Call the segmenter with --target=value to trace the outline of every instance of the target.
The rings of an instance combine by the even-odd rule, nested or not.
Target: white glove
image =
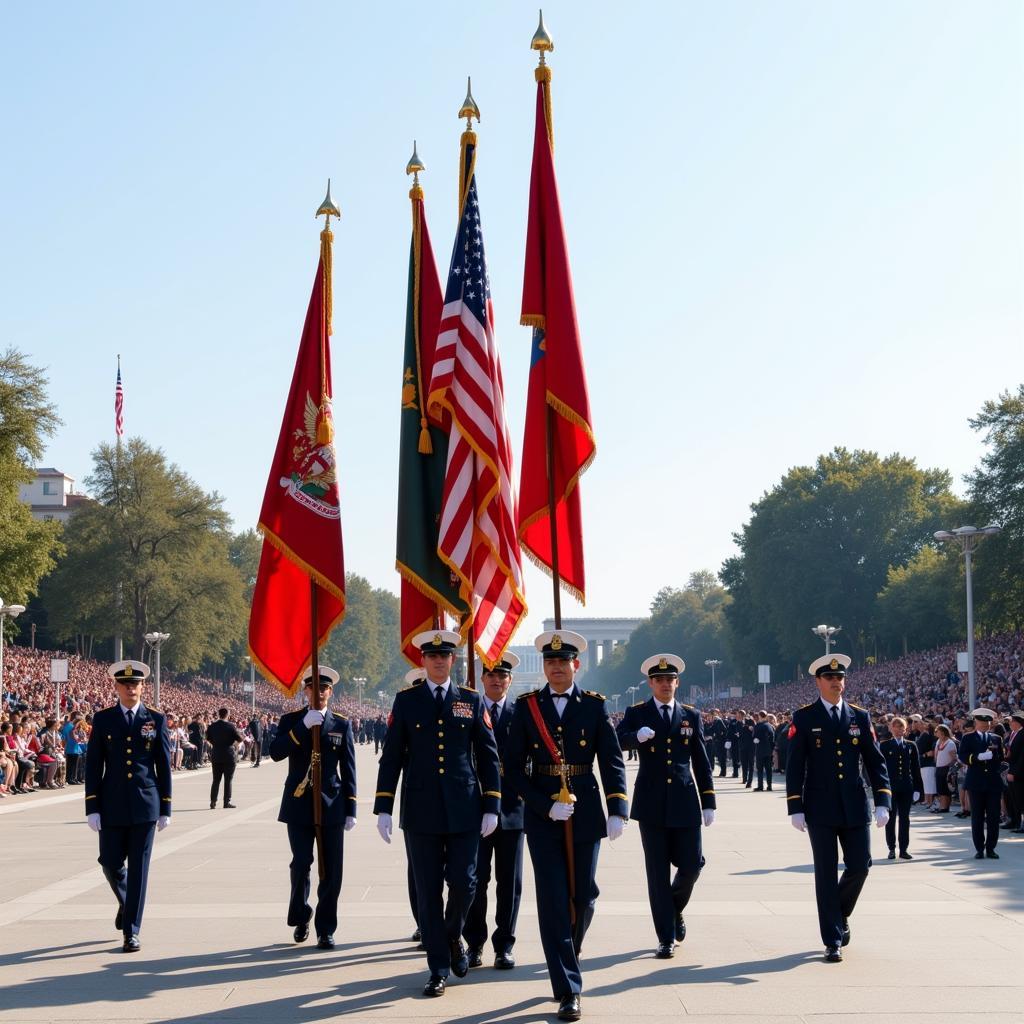
[[[915,790],[912,794],[912,802],[917,803],[920,798],[920,793]]]
[[[876,827],[882,828],[889,822],[889,810],[884,807],[876,807],[874,812]]]
[[[498,822],[498,816],[493,813],[485,813],[482,818],[480,833],[481,838],[485,838],[489,836],[496,830]]]
[[[386,843],[390,844],[393,826],[392,817],[390,814],[382,813],[377,816],[377,830],[381,837]]]
[[[325,719],[325,715],[324,711],[310,708],[303,717],[303,725],[308,729],[321,725]]]
[[[725,745],[725,749],[727,750],[731,749],[732,744],[731,741],[726,741]]]
[[[344,829],[346,832],[351,831],[355,827],[357,823],[357,819],[352,816],[348,816],[345,820]]]
[[[993,754],[991,750],[986,750],[985,752],[978,755],[977,759],[980,761],[987,761],[992,760]]]
[[[790,815],[790,820],[793,827],[802,832],[806,831],[805,815],[802,813],[797,813]]]
[[[626,820],[617,815],[609,815],[607,822],[607,833],[609,840],[614,841],[621,837],[626,825]]]
[[[554,821],[567,821],[573,814],[575,805],[572,803],[562,803],[555,800],[549,812],[549,818]]]
[[[93,831],[98,833],[101,829],[100,813],[92,813],[87,816],[87,823],[89,828]]]
[[[157,827],[158,831],[163,831],[170,823],[171,819],[169,815],[163,815],[158,818]]]
[[[646,742],[655,736],[655,731],[649,727],[643,725],[637,732],[637,741],[641,743]]]
[[[704,826],[709,827],[714,824],[715,818],[715,809],[703,809],[702,814]]]

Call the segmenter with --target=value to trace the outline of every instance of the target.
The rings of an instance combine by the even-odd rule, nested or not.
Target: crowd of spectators
[[[64,652],[5,647],[3,671],[3,700],[0,704],[0,798],[84,783],[85,755],[94,712],[112,704],[116,698],[104,663]],[[218,717],[218,708],[228,708],[228,719],[238,726],[243,738],[237,749],[237,757],[256,763],[268,749],[281,714],[300,705],[301,698],[289,699],[263,680],[256,681],[255,708],[251,692],[244,692],[242,680],[221,681],[199,676],[183,679],[170,678],[165,674],[161,681],[160,710],[165,714],[171,741],[173,771],[195,771],[205,763],[210,749],[205,739],[206,727]],[[384,722],[380,705],[337,694],[331,708],[351,718],[360,742],[374,742],[375,723]],[[56,685],[50,681],[50,661],[54,658],[68,659],[68,681],[60,685],[59,708]],[[152,703],[152,683],[143,699]]]

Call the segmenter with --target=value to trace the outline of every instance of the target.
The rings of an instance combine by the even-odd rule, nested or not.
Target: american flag
[[[123,436],[124,430],[124,419],[123,415],[124,401],[124,395],[121,376],[120,366],[118,362],[114,405],[115,413],[115,430],[117,437]]]
[[[500,659],[527,610],[523,592],[520,544],[516,534],[517,500],[512,483],[512,451],[506,420],[500,359],[493,331],[494,317],[484,248],[474,167],[475,144],[463,139],[463,202],[442,312],[429,395],[430,406],[443,406],[452,415],[439,530],[438,553],[460,579],[462,592],[471,609],[476,647],[487,666]]]

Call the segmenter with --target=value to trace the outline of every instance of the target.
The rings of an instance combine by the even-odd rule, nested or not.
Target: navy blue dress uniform
[[[482,948],[487,938],[488,889],[493,859],[496,887],[495,928],[490,940],[496,957],[495,966],[505,970],[515,966],[511,955],[516,939],[516,928],[523,887],[524,823],[524,804],[522,799],[503,777],[501,787],[502,795],[497,829],[489,836],[480,840],[477,862],[476,894],[469,912],[463,934],[469,947]],[[488,707],[500,758],[504,757],[509,732],[514,712],[514,704],[506,698]],[[507,652],[493,670],[511,672],[519,665],[519,657]]]
[[[119,905],[114,925],[123,933],[125,952],[137,951],[144,909],[153,841],[158,821],[166,825],[172,810],[171,744],[163,713],[139,703],[130,711],[120,702],[95,714],[86,753],[85,782],[85,811],[99,830],[99,863]],[[149,675],[149,667],[139,661],[125,660],[112,664],[107,672],[116,683],[142,683]]]
[[[739,777],[740,769],[740,741],[743,727],[741,718],[732,715],[726,722],[726,741],[729,745],[728,753],[732,766],[732,777]]]
[[[1004,787],[1002,771],[1005,758],[1002,739],[997,733],[989,731],[995,714],[987,708],[977,708],[971,712],[976,730],[964,736],[959,747],[958,758],[966,767],[964,786],[970,797],[972,835],[976,859],[999,859],[995,849],[998,841],[1001,799]]]
[[[811,842],[814,864],[816,900],[822,941],[826,948],[826,960],[835,961],[843,959],[839,948],[850,940],[848,923],[871,866],[869,825],[871,814],[861,775],[861,764],[866,771],[877,809],[885,809],[886,818],[892,795],[885,762],[877,744],[868,712],[843,700],[839,688],[839,704],[827,706],[822,698],[795,711],[788,732],[789,741],[786,776],[788,814],[803,816]],[[845,655],[831,654],[814,661],[810,667],[810,674],[843,679],[851,660]],[[841,846],[845,869],[837,882],[838,854]]]
[[[596,873],[601,839],[609,834],[594,768],[597,763],[609,815],[625,820],[628,816],[625,771],[621,750],[602,695],[580,689],[574,684],[557,701],[564,706],[560,715],[550,685],[519,697],[516,702],[503,758],[505,781],[525,799],[524,826],[535,877],[540,934],[554,997],[566,1004],[575,1000],[578,1006],[559,1011],[563,1019],[576,1019],[582,984],[579,955],[599,895]],[[574,913],[570,913],[570,898],[566,857],[566,824],[549,816],[562,787],[560,770],[534,718],[536,713],[565,761],[568,786],[575,800],[571,824],[575,870]],[[558,659],[569,663],[586,648],[585,638],[569,631],[540,633],[534,644],[545,660]]]
[[[885,832],[890,859],[894,858],[898,837],[899,855],[902,859],[913,859],[909,852],[910,824],[910,810],[916,793],[919,798],[924,791],[918,745],[904,737],[890,737],[879,745],[885,759],[891,787],[893,811],[886,825]]]
[[[716,710],[707,733],[708,739],[713,747],[712,764],[716,758],[720,766],[719,776],[723,778],[726,774],[727,752],[725,746],[727,739],[727,729],[726,724]]]
[[[754,763],[754,750],[753,737],[755,722],[752,718],[745,716],[739,742],[742,782],[747,789],[752,786]]]
[[[1024,712],[1018,710],[1011,713],[1010,718],[1023,727],[1014,731],[1011,725],[1011,731],[1006,740],[1005,748],[1008,765],[1007,805],[1009,817],[1009,826],[1012,831],[1019,833],[1024,831],[1022,817],[1024,817]]]
[[[305,941],[311,918],[322,948],[331,948],[337,924],[338,902],[342,883],[346,822],[356,817],[356,762],[351,724],[346,717],[325,707],[323,721],[320,727],[321,809],[324,845],[324,876],[318,880],[316,914],[309,905],[311,867],[314,861],[315,841],[313,791],[311,774],[312,732],[303,722],[309,707],[282,714],[269,753],[274,763],[287,759],[288,767],[277,821],[286,824],[292,859],[290,865],[290,892],[287,923],[294,928],[296,941]],[[319,665],[319,686],[332,688],[338,678],[337,671]],[[303,682],[308,686],[313,679],[308,673]]]
[[[754,750],[757,772],[757,790],[772,791],[773,769],[773,756],[775,744],[775,730],[766,719],[761,719],[755,724],[753,732]]]
[[[674,701],[663,703],[654,696],[627,709],[616,731],[622,748],[639,750],[639,767],[633,791],[631,817],[638,822],[644,851],[649,901],[659,946],[658,957],[670,958],[674,943],[686,937],[683,914],[704,864],[701,836],[702,812],[716,808],[712,766],[706,748],[700,714],[691,707]],[[680,657],[666,653],[647,659],[640,668],[652,679],[660,677],[676,679],[686,664]]]
[[[411,912],[416,927],[411,940],[419,944],[420,949],[424,948],[421,943],[422,936],[419,925],[418,904],[413,866],[413,857],[409,847],[408,834],[405,830],[401,812],[405,805],[405,790],[408,774],[403,771],[401,786],[400,815],[399,826],[402,830],[407,862],[407,889]],[[405,675],[406,686],[414,686],[422,684],[426,678],[426,671],[422,668],[410,669]],[[388,731],[388,724],[386,720],[382,723],[381,738],[382,746]]]
[[[401,776],[402,800],[400,823],[413,869],[418,907],[418,924],[431,975],[429,990],[437,979],[447,979],[454,968],[457,977],[465,974],[461,937],[476,888],[476,865],[483,814],[499,814],[501,795],[499,757],[493,730],[479,692],[448,681],[437,687],[428,680],[422,684],[407,687],[396,694],[379,763],[374,814],[391,816]],[[452,653],[462,641],[458,633],[443,630],[418,634],[413,641],[425,653]],[[426,994],[439,995],[445,990],[442,984]],[[444,901],[445,881],[448,885],[447,905]]]

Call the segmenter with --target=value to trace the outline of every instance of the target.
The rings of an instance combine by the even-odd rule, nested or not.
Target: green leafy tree
[[[984,629],[1024,629],[1024,384],[1014,392],[1004,392],[997,400],[986,402],[978,416],[969,421],[973,429],[983,434],[986,448],[979,467],[966,478],[969,488],[970,516],[978,527],[994,522],[1002,527],[1000,535],[985,540],[979,547],[975,560],[974,588],[976,597],[976,620]]]
[[[0,596],[8,603],[25,603],[35,593],[42,578],[53,566],[62,549],[60,523],[33,520],[30,507],[19,499],[19,486],[34,479],[32,467],[43,455],[45,439],[53,434],[60,421],[47,396],[47,379],[41,370],[31,365],[21,353],[9,347],[0,358]]]
[[[156,629],[172,634],[162,652],[165,665],[177,671],[195,670],[205,663],[217,662],[244,631],[246,615],[243,576],[231,560],[230,522],[219,495],[205,493],[189,476],[142,440],[135,437],[122,446],[100,445],[93,454],[93,472],[85,482],[97,500],[75,515],[67,527],[67,555],[48,580],[45,594],[52,629],[65,637],[120,625],[134,657],[145,656],[144,633]]]
[[[889,569],[906,565],[944,522],[957,501],[950,491],[950,475],[944,470],[919,468],[913,460],[896,454],[883,458],[876,453],[838,448],[809,465],[791,469],[774,488],[752,506],[753,516],[734,537],[741,553],[723,566],[722,579],[739,583],[727,612],[734,640],[747,627],[771,634],[775,641],[773,654],[785,665],[801,664],[815,649],[810,627],[824,621],[844,627],[837,644],[862,661],[874,626],[877,596],[887,582]],[[736,651],[746,662],[753,651],[742,643]]]
[[[910,650],[937,646],[963,634],[965,625],[955,598],[963,592],[961,567],[956,552],[938,551],[932,547],[923,547],[906,566],[890,568],[886,585],[879,595],[876,609],[877,633],[889,655],[905,654]]]

